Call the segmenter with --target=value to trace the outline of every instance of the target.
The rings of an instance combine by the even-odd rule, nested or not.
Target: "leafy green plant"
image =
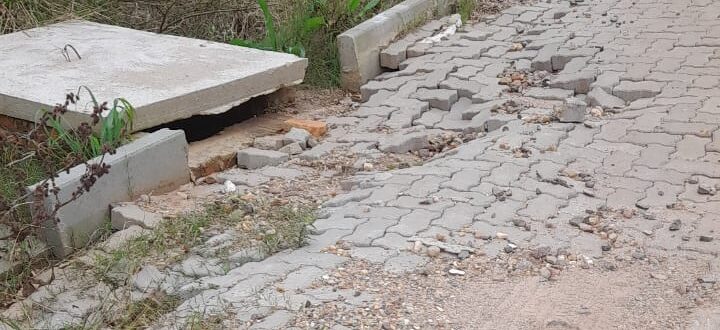
[[[471,17],[477,6],[477,0],[459,0],[458,3],[458,12],[461,16],[462,21],[463,23],[468,22]]]
[[[116,148],[129,140],[135,115],[135,109],[125,98],[118,98],[112,101],[112,107],[108,107],[108,102],[99,103],[90,89],[86,87],[80,87],[75,97],[79,100],[80,90],[86,90],[90,96],[93,107],[92,120],[92,125],[99,125],[98,132],[93,132],[93,128],[87,123],[82,124],[75,130],[68,129],[61,116],[48,116],[46,122],[49,132],[51,146],[60,149],[69,148],[73,153],[83,155],[87,160],[101,155],[111,148]]]
[[[370,14],[382,8],[383,0],[301,0],[292,5],[292,16],[280,24],[276,24],[266,0],[256,0],[263,14],[266,35],[264,39],[257,41],[242,39],[234,39],[229,42],[235,45],[260,49],[290,53],[302,57],[308,57],[310,65],[306,79],[313,85],[326,86],[334,86],[339,84],[340,69],[335,41],[337,35],[363,21]],[[398,2],[395,0],[385,1],[389,3]]]
[[[353,14],[357,14],[358,17],[362,17],[379,5],[380,0],[371,0],[366,3],[362,8],[360,8],[361,0],[351,0],[348,4],[348,14],[352,15]]]
[[[234,45],[252,48],[289,53],[294,54],[301,57],[305,57],[305,47],[299,42],[295,36],[285,32],[280,33],[278,32],[271,12],[268,5],[267,0],[256,0],[263,14],[263,18],[265,26],[266,34],[264,40],[256,41],[241,39],[234,39],[229,42]],[[300,31],[295,31],[301,35],[305,35],[314,32],[325,24],[324,17],[309,17],[304,20]]]

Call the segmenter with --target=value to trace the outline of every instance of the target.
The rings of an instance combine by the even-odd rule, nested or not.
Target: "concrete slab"
[[[110,101],[118,97],[129,99],[137,111],[133,129],[140,130],[199,114],[221,113],[256,96],[268,94],[282,87],[299,84],[304,78],[307,60],[288,54],[257,50],[208,41],[158,34],[84,21],[68,21],[61,23],[0,36],[0,71],[3,77],[0,87],[0,114],[29,121],[35,121],[39,109],[49,109],[55,104],[63,101],[66,93],[77,91],[79,86],[88,86],[100,101]],[[83,104],[66,115],[70,125],[86,120],[92,108]],[[69,48],[67,54],[62,54],[66,44],[76,48],[80,58]]]
[[[97,183],[91,187],[90,191],[59,210],[57,214],[57,221],[47,221],[40,230],[41,237],[51,248],[56,257],[64,257],[79,248],[84,247],[98,235],[100,227],[107,221],[109,214],[109,206],[114,203],[131,201],[143,194],[169,192],[190,181],[190,174],[187,163],[188,149],[184,131],[163,129],[142,137],[117,149],[116,154],[106,156],[102,160],[111,167],[109,172],[98,179]],[[70,200],[73,193],[82,185],[81,180],[86,171],[85,165],[79,165],[66,172],[60,172],[53,185],[61,189],[58,197],[61,202]],[[42,201],[48,213],[53,211],[57,201],[51,196]],[[88,163],[99,163],[101,159],[97,157]],[[31,192],[36,189],[36,184],[27,189]]]

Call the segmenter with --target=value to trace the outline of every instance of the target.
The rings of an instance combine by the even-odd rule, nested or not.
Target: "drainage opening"
[[[165,128],[185,131],[187,141],[190,143],[206,139],[218,134],[227,128],[236,124],[261,115],[263,114],[268,106],[269,97],[266,95],[256,97],[221,114],[209,115],[198,115],[168,123],[145,130],[147,132],[153,132]]]

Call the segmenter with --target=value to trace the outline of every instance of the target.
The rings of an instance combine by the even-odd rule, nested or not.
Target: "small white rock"
[[[226,180],[223,187],[223,193],[227,194],[236,192],[237,191],[237,187],[232,181],[228,180]]]
[[[447,272],[452,275],[456,275],[460,276],[465,275],[465,271],[460,270],[452,268]]]

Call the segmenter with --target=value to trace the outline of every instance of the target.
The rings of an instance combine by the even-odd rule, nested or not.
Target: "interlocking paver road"
[[[506,253],[508,242],[519,248],[551,255],[574,255],[590,260],[637,251],[660,251],[669,257],[691,253],[699,258],[713,259],[720,250],[720,194],[715,194],[720,178],[720,2],[708,0],[602,0],[598,1],[551,1],[510,8],[496,17],[468,27],[432,47],[415,47],[397,71],[386,73],[362,87],[363,105],[347,118],[330,119],[335,126],[325,143],[331,146],[377,142],[381,151],[398,152],[420,149],[428,136],[444,131],[488,133],[421,166],[384,173],[356,176],[352,191],[327,203],[315,225],[317,232],[309,246],[230,270],[226,275],[202,278],[196,282],[205,289],[183,303],[168,319],[175,321],[193,311],[219,312],[227,308],[236,310],[238,318],[249,318],[253,313],[270,316],[254,327],[282,327],[306,301],[323,302],[322,293],[302,290],[349,259],[322,251],[341,239],[351,246],[351,257],[383,264],[387,271],[408,272],[427,262],[427,256],[414,252],[409,238],[446,236],[449,243],[473,247],[489,256]],[[604,111],[600,117],[588,114],[584,123],[543,123],[532,119],[552,114],[571,95]],[[504,72],[549,70],[547,81],[513,94],[498,76]],[[293,289],[285,309],[269,308],[266,295],[273,295],[275,286]],[[589,211],[614,214],[594,221]],[[471,230],[479,235],[455,236],[459,230]],[[518,112],[506,111],[508,99],[512,99]],[[377,134],[378,125],[390,131],[389,135]],[[513,49],[518,42],[525,46],[522,50]],[[507,241],[489,238],[506,236]]]
[[[368,298],[351,290],[332,292],[311,285],[351,259],[368,260],[391,272],[413,272],[431,259],[409,239],[446,237],[446,243],[461,245],[491,257],[519,251],[530,251],[540,258],[574,257],[585,265],[618,256],[656,254],[671,258],[691,257],[713,263],[720,249],[720,133],[720,2],[709,0],[578,0],[569,2],[543,1],[528,6],[515,6],[488,20],[468,26],[436,45],[408,44],[408,59],[399,64],[399,70],[383,74],[362,88],[363,105],[346,117],[327,119],[332,129],[322,144],[300,155],[302,159],[319,159],[336,147],[349,147],[370,158],[387,151],[400,153],[426,148],[428,137],[446,132],[481,133],[479,137],[420,166],[386,172],[359,174],[347,185],[351,190],[324,204],[308,246],[225,271],[219,266],[181,282],[173,291],[186,300],[159,323],[171,328],[178,327],[188,318],[198,314],[207,315],[230,312],[239,321],[262,318],[252,328],[284,328],[305,304],[320,305],[341,295],[349,305]],[[551,119],[569,96],[589,105],[584,121],[564,123]],[[520,86],[520,94],[511,90],[513,83],[504,78],[514,71],[529,75],[533,86]],[[349,248],[349,255],[342,256],[325,251],[342,239]]]

